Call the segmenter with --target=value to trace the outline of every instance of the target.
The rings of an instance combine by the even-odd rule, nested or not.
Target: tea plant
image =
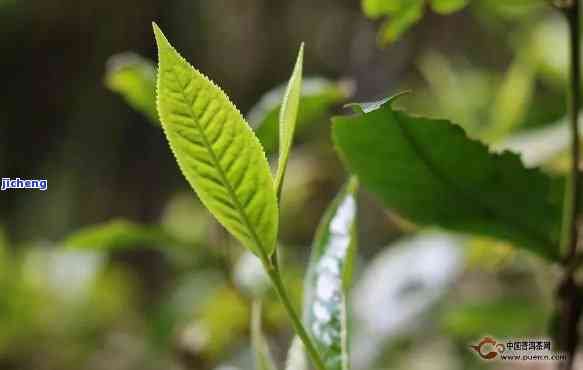
[[[354,114],[333,118],[332,137],[340,158],[352,175],[324,215],[312,246],[312,254],[305,278],[303,316],[297,312],[283,279],[278,245],[280,208],[287,165],[296,128],[301,129],[303,116],[310,114],[302,86],[303,44],[280,105],[263,107],[265,120],[250,125],[222,90],[185,60],[174,48],[158,27],[154,25],[159,61],[157,73],[147,61],[134,58],[123,74],[111,74],[107,85],[123,94],[130,104],[146,114],[152,122],[160,123],[181,171],[204,205],[235,239],[257,257],[286,311],[296,333],[288,357],[288,369],[305,369],[304,350],[317,370],[349,369],[348,295],[356,246],[356,195],[359,182],[382,201],[383,205],[421,226],[436,226],[458,233],[491,237],[531,252],[551,263],[561,264],[563,275],[558,291],[556,314],[558,343],[570,356],[564,368],[570,368],[579,342],[577,327],[582,309],[579,284],[574,277],[581,260],[577,250],[577,220],[580,216],[578,113],[580,106],[579,8],[577,0],[554,4],[567,16],[570,32],[570,97],[571,165],[568,179],[550,176],[539,169],[525,166],[518,155],[509,151],[495,152],[482,142],[468,137],[463,129],[448,120],[419,117],[394,108],[400,94],[376,102],[351,104]],[[383,41],[390,42],[419,20],[427,3],[435,12],[448,13],[462,9],[468,1],[369,1],[363,1],[364,12],[373,17],[391,15],[390,23],[383,26]],[[251,334],[257,369],[276,369],[261,328],[261,294],[255,294],[252,307]],[[497,138],[514,124],[515,116],[504,117],[500,112],[515,81],[529,78],[509,71],[510,80],[493,110],[497,122],[486,137]],[[122,237],[107,240],[112,246],[129,234],[140,240],[163,240],[168,244],[186,244],[165,234],[118,222],[109,228],[123,227]],[[278,151],[278,164],[272,176],[266,154]],[[87,232],[71,240],[73,244],[92,244]],[[102,244],[103,229],[96,229],[93,236]],[[322,93],[319,100],[338,101]],[[525,59],[521,56],[516,58],[518,66]],[[144,88],[127,88],[127,83]],[[157,94],[153,92],[155,74]],[[158,111],[152,109],[155,100]]]
[[[232,235],[259,258],[290,318],[297,335],[301,340],[315,367],[321,370],[347,368],[346,305],[343,289],[350,274],[355,214],[354,195],[357,186],[353,180],[332,206],[319,234],[314,256],[314,266],[309,273],[311,282],[308,286],[317,290],[307,294],[306,316],[310,331],[305,326],[293,306],[281,277],[277,251],[278,215],[278,199],[281,199],[282,188],[296,123],[302,80],[303,46],[300,51],[282,103],[279,118],[279,160],[276,174],[272,180],[268,163],[259,141],[240,113],[220,88],[186,62],[170,44],[159,28],[154,23],[154,31],[158,45],[159,63],[157,86],[157,104],[161,122],[180,169],[203,203]],[[259,333],[257,316],[254,320],[254,341],[260,354],[257,362],[263,369],[271,366]]]

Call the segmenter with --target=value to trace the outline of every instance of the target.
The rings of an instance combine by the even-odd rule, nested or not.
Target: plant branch
[[[577,327],[581,316],[581,304],[578,297],[578,288],[574,278],[578,240],[577,219],[580,213],[581,190],[578,167],[580,162],[580,154],[578,120],[578,114],[580,106],[580,47],[579,0],[570,0],[564,2],[562,10],[566,17],[569,30],[570,60],[569,105],[569,120],[571,135],[571,167],[565,191],[563,222],[561,245],[561,250],[564,255],[565,275],[559,287],[560,310],[561,314],[560,329],[560,343],[563,350],[567,352],[567,360],[559,366],[563,369],[571,369],[579,340]]]
[[[271,280],[276,291],[289,316],[295,331],[302,341],[308,354],[317,370],[327,370],[314,343],[305,328],[294,308],[289,298],[281,277],[277,262],[266,264],[265,267],[266,271]]]

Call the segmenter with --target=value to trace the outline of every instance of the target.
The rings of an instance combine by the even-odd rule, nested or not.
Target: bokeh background
[[[253,368],[249,345],[250,286],[262,282],[250,259],[201,206],[179,171],[154,116],[135,107],[148,102],[150,85],[138,85],[131,72],[148,80],[156,59],[151,22],[156,21],[180,52],[195,66],[221,85],[255,128],[263,122],[274,104],[268,93],[288,79],[301,41],[306,42],[304,76],[313,78],[313,110],[298,134],[284,190],[281,237],[286,278],[300,306],[302,281],[312,238],[322,213],[347,177],[330,141],[330,116],[350,113],[342,104],[376,99],[404,90],[413,91],[398,102],[412,112],[450,119],[466,128],[470,136],[497,147],[520,151],[526,163],[556,174],[565,173],[567,137],[564,121],[567,54],[565,28],[557,12],[541,0],[475,0],[459,11],[445,15],[427,8],[422,18],[395,41],[388,42],[382,32],[397,15],[370,17],[358,0],[190,0],[142,1],[0,0],[0,65],[3,96],[0,100],[0,177],[47,178],[48,191],[8,191],[0,193],[0,369],[12,370],[93,369],[97,370]],[[391,212],[363,189],[359,197],[359,253],[354,291],[354,363],[356,369],[462,369],[498,366],[481,362],[467,348],[486,334],[503,337],[548,335],[553,326],[555,271],[537,259],[506,244],[418,228]],[[276,359],[283,360],[291,335],[288,321],[272,292],[266,291],[264,327]]]

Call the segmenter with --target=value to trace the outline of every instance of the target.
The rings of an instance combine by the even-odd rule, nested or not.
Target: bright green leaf
[[[397,12],[402,9],[408,0],[362,0],[361,3],[363,11],[365,15],[371,18],[376,18],[388,14],[392,14]]]
[[[303,54],[304,46],[302,42],[292,75],[290,79],[282,102],[279,119],[279,158],[277,171],[274,180],[274,184],[278,198],[280,197],[283,181],[292,144],[295,130],[301,93],[303,62]]]
[[[346,370],[348,366],[348,331],[346,315],[346,296],[351,277],[353,256],[356,245],[356,214],[357,210],[356,195],[358,186],[356,179],[352,178],[335,199],[324,216],[318,230],[312,249],[312,254],[305,282],[304,311],[304,320],[322,356],[328,370]]]
[[[140,246],[158,247],[159,246],[171,246],[182,245],[182,243],[169,235],[165,231],[158,227],[141,225],[122,219],[117,219],[100,224],[88,226],[77,231],[65,239],[63,243],[67,248],[82,248],[112,250],[132,248]]]
[[[433,10],[437,13],[442,14],[449,14],[458,11],[462,9],[469,4],[469,0],[431,0],[431,6]]]
[[[350,170],[359,177],[364,186],[381,198],[386,206],[394,209],[414,222],[426,225],[437,225],[455,231],[485,235],[508,240],[552,260],[558,260],[558,249],[557,244],[560,230],[561,210],[553,180],[538,170],[525,168],[516,154],[505,152],[501,154],[490,153],[485,145],[468,138],[462,129],[446,120],[430,119],[412,116],[404,112],[392,110],[390,101],[378,109],[361,115],[334,118],[333,136],[340,155]]]
[[[268,347],[268,344],[263,334],[261,327],[261,301],[254,301],[252,306],[251,329],[251,334],[254,353],[255,365],[255,370],[276,370],[275,364]]]
[[[308,370],[308,366],[305,353],[304,346],[300,338],[296,336],[293,340],[289,350],[286,362],[285,370]]]
[[[274,250],[278,227],[278,214],[276,198],[268,162],[258,140],[247,123],[225,93],[205,76],[190,65],[170,44],[159,28],[154,23],[154,31],[159,49],[158,100],[158,110],[166,136],[182,172],[203,203],[225,228],[245,246],[265,261]]]
[[[302,88],[296,126],[296,136],[311,123],[318,121],[326,117],[330,109],[350,96],[352,90],[350,84],[344,81],[338,82],[331,81],[323,78],[315,77],[302,80]],[[265,151],[269,153],[273,151],[277,145],[278,125],[281,104],[287,85],[274,88],[261,97],[259,101],[248,113],[247,118],[259,139]]]
[[[155,88],[155,78],[156,72],[153,63],[133,53],[123,53],[111,57],[107,64],[105,83],[108,88],[124,97],[128,104],[133,108],[147,116],[152,123],[159,125],[158,115],[156,111]]]

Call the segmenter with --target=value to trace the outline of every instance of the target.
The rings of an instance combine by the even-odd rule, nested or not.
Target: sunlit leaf
[[[458,11],[462,9],[469,4],[470,0],[431,0],[431,6],[433,10],[437,13],[444,14],[449,14]]]
[[[82,228],[66,238],[62,243],[69,248],[81,248],[111,250],[124,249],[144,246],[151,247],[162,247],[182,245],[184,244],[167,233],[161,228],[157,226],[150,226],[137,224],[127,220],[119,219],[115,219],[110,221]]]
[[[558,260],[558,242],[560,229],[561,211],[554,180],[538,170],[525,168],[517,155],[509,152],[498,154],[491,153],[483,143],[469,139],[460,127],[445,120],[430,119],[413,116],[401,111],[393,111],[390,100],[377,110],[358,115],[334,118],[333,136],[341,157],[352,172],[357,175],[364,186],[381,198],[386,206],[397,211],[414,222],[424,225],[437,225],[451,230],[494,237],[507,240],[551,260]]]
[[[274,250],[278,226],[278,214],[276,198],[268,162],[258,140],[235,106],[231,103],[226,94],[205,76],[192,67],[170,44],[159,28],[153,25],[159,51],[158,98],[158,109],[166,136],[182,172],[203,203],[226,229],[231,233],[245,246],[265,261]]]
[[[308,124],[318,121],[326,117],[331,108],[348,97],[352,93],[351,83],[344,81],[337,82],[318,77],[304,78],[302,82],[302,87],[296,126],[296,136],[304,130],[308,128]],[[258,103],[249,111],[247,118],[267,153],[271,152],[275,149],[278,139],[278,123],[280,112],[281,102],[285,93],[286,86],[278,86],[261,97]]]
[[[356,246],[356,234],[355,236],[357,206],[356,202],[357,180],[353,177],[337,196],[325,214],[319,227],[312,249],[312,254],[305,282],[304,311],[304,320],[317,345],[328,370],[346,370],[348,366],[348,336],[346,296],[351,277],[353,257]]]
[[[361,2],[363,11],[368,17],[375,18],[388,14],[394,13],[400,10],[403,6],[403,4],[408,0],[362,0]]]
[[[156,72],[152,62],[137,55],[132,53],[124,53],[112,56],[108,61],[107,66],[105,81],[106,86],[111,90],[123,96],[129,105],[133,108],[147,116],[152,123],[159,125],[158,115],[156,111],[155,84]]]
[[[200,308],[198,314],[198,329],[201,333],[202,337],[206,339],[203,346],[204,352],[217,357],[223,355],[233,348],[249,327],[250,308],[240,294],[230,287],[224,287],[213,294]]]
[[[282,186],[286,171],[287,163],[293,140],[297,118],[302,86],[303,54],[304,47],[303,43],[300,48],[295,66],[287,87],[282,103],[279,119],[279,158],[277,170],[274,180],[274,187],[279,198]]]
[[[254,353],[255,365],[255,370],[276,370],[276,366],[269,350],[268,344],[263,334],[261,327],[261,305],[260,301],[254,301],[252,306],[251,327],[251,334]]]
[[[286,365],[285,370],[308,370],[308,366],[305,353],[304,346],[302,342],[299,337],[294,337],[287,356]]]

